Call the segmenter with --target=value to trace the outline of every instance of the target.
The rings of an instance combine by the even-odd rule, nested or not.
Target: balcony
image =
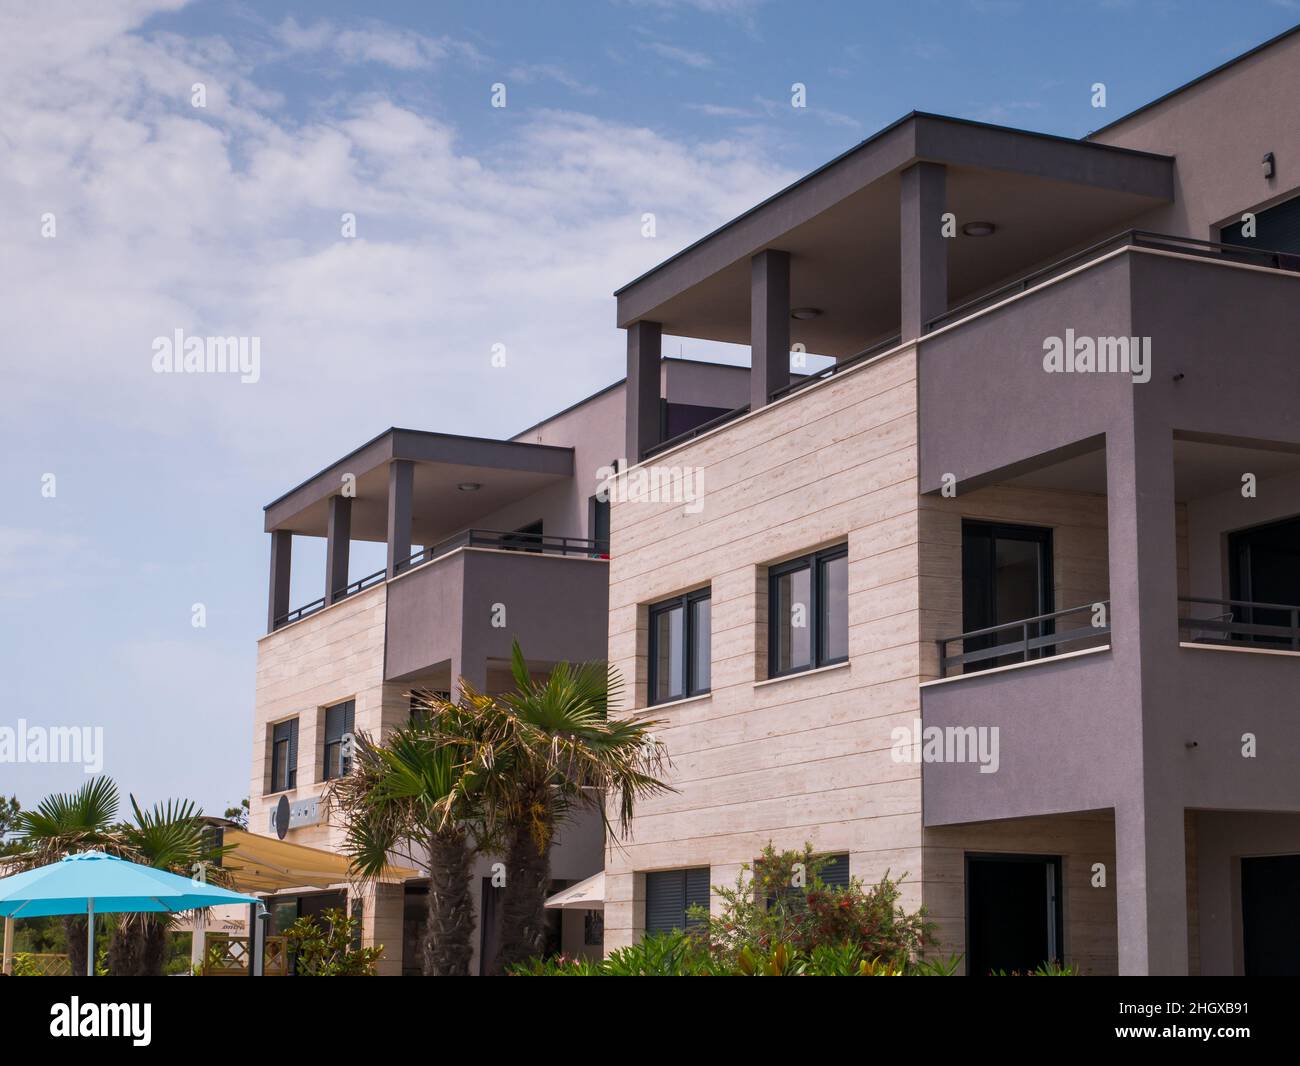
[[[388,583],[385,680],[406,682],[433,689],[452,690],[452,679],[464,676],[481,688],[490,686],[489,672],[509,662],[512,641],[517,639],[531,662],[598,660],[605,658],[608,597],[608,556],[602,543],[582,538],[526,535],[474,529],[426,550],[413,553]]]

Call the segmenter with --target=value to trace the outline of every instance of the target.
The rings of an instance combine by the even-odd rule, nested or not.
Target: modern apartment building
[[[249,826],[255,832],[334,851],[343,835],[319,800],[330,779],[346,771],[347,735],[360,730],[376,737],[410,720],[413,692],[455,692],[459,677],[490,693],[508,689],[511,642],[517,638],[531,666],[541,673],[556,662],[606,659],[609,503],[597,498],[603,475],[623,454],[625,400],[622,381],[506,441],[391,428],[266,506],[265,527],[272,537],[267,634],[259,640]],[[282,892],[268,901],[275,933],[300,916],[333,907],[349,908],[360,916],[363,943],[384,945],[381,974],[418,973],[428,883],[418,878],[362,893],[341,884],[331,891]],[[678,433],[734,408],[744,397],[748,373],[735,368],[667,359],[659,368],[657,417],[664,433]],[[600,872],[603,845],[598,817],[566,825],[552,855],[556,890]],[[303,605],[289,601],[294,538],[324,538],[327,552],[318,595]],[[601,951],[599,915],[567,910],[556,912],[552,946],[573,955]],[[492,859],[484,856],[475,870],[479,931],[473,968],[494,955],[498,893],[489,876]],[[361,575],[349,560],[352,542],[386,543],[386,567]],[[401,858],[417,868],[423,855]]]
[[[630,842],[605,850],[605,949],[674,925],[768,845],[813,848],[866,882],[906,874],[903,897],[938,922],[941,954],[961,952],[972,975],[1062,958],[1095,975],[1300,972],[1300,778],[1300,123],[1300,33],[1293,31],[1078,141],[914,112],[617,291],[618,325],[628,332],[626,487],[611,507],[609,654],[672,756],[675,791],[641,805]],[[666,439],[658,414],[663,334],[750,345],[747,402],[707,425]],[[637,494],[656,466],[703,479],[702,507]],[[790,385],[791,349],[835,357],[833,368]]]

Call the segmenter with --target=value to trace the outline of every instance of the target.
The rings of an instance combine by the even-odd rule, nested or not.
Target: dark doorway
[[[1248,976],[1300,976],[1300,910],[1296,905],[1300,898],[1300,855],[1242,858],[1241,863],[1244,973]]]
[[[1050,613],[1054,608],[1052,568],[1052,530],[1048,528],[964,521],[962,528],[962,564],[963,632],[969,632]],[[1024,640],[1024,626],[963,640],[963,655]],[[1020,662],[1050,653],[1050,649],[1038,648],[1026,654],[1019,652],[987,658],[963,665],[963,673]],[[1028,625],[1028,635],[1031,640],[1054,632],[1051,619]]]
[[[1229,538],[1231,599],[1278,605],[1300,605],[1300,517],[1232,533]],[[1233,621],[1251,625],[1291,627],[1291,612],[1276,608],[1235,606],[1231,608]],[[1248,634],[1236,637],[1239,641],[1277,646],[1290,646],[1293,642],[1288,636],[1267,634]]]
[[[1063,938],[1061,907],[1061,866],[1060,857],[1033,855],[966,855],[966,917],[967,975],[986,976],[993,972],[1031,972],[1045,962],[1061,959]]]

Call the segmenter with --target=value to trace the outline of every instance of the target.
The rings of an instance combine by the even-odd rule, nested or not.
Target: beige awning
[[[346,884],[349,879],[348,859],[336,853],[228,827],[223,833],[223,845],[233,848],[222,858],[222,866],[233,875],[235,891],[249,893],[272,893],[295,889],[328,888]],[[385,867],[381,881],[395,883],[423,876],[419,870],[400,866]]]
[[[561,909],[603,910],[605,898],[605,879],[602,871],[548,898],[544,907]]]

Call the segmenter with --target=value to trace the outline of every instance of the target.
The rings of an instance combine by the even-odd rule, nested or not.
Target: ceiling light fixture
[[[820,317],[823,313],[820,308],[810,307],[795,308],[791,312],[791,318],[798,320],[811,320]]]
[[[976,237],[988,236],[994,233],[996,229],[995,224],[989,221],[975,221],[964,224],[962,228],[963,234],[967,236]]]
[[[458,489],[463,492],[471,492],[478,491],[482,487],[481,483],[471,482],[458,483]]]

